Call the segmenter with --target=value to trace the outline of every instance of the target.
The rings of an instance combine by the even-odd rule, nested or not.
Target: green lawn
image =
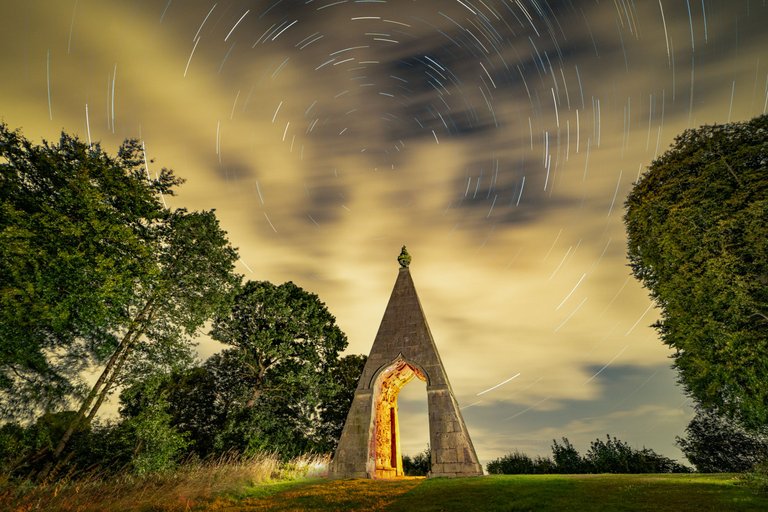
[[[300,482],[267,492],[256,488],[237,497],[221,498],[203,506],[198,510],[235,511],[388,511],[397,512],[544,511],[573,512],[603,511],[702,512],[709,511],[768,511],[768,496],[756,494],[733,475],[655,475],[503,475],[457,479],[341,480],[317,480]]]

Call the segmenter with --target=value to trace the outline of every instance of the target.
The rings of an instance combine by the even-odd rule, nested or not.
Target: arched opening
[[[369,451],[374,467],[373,478],[392,478],[403,475],[401,444],[398,417],[398,405],[397,400],[401,389],[416,376],[426,383],[426,375],[418,368],[399,357],[393,364],[381,371],[376,380],[374,391],[374,411],[373,426],[374,434],[371,438],[371,444]]]
[[[412,463],[419,461],[419,468],[423,464],[422,457],[425,451],[430,445],[427,385],[418,379],[414,379],[403,388],[398,396],[399,429],[401,442],[401,453],[403,458],[409,456]],[[408,469],[404,465],[404,473],[407,474]],[[414,466],[411,470],[417,470]]]

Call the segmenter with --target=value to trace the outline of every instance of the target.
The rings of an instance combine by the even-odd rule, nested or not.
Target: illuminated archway
[[[380,371],[375,380],[373,398],[373,435],[370,439],[369,453],[374,470],[374,478],[391,478],[403,475],[401,444],[399,428],[397,399],[401,389],[415,377],[427,383],[427,377],[422,370],[416,366],[405,361],[402,357],[398,357],[392,364]]]

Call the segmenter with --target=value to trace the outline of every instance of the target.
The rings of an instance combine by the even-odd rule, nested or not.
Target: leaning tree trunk
[[[134,320],[107,363],[104,369],[82,404],[76,415],[71,422],[53,452],[53,459],[57,460],[61,455],[75,431],[84,424],[88,424],[93,417],[103,401],[104,390],[109,388],[116,375],[120,370],[128,354],[138,338],[142,335],[146,327],[147,314],[152,306],[154,301],[150,298]]]

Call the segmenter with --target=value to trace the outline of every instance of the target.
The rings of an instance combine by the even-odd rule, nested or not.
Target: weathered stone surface
[[[482,475],[482,470],[438,353],[412,280],[408,266],[403,266],[400,270],[383,318],[358,384],[336,452],[330,466],[330,476],[336,478],[390,478],[402,475],[402,469],[397,408],[397,396],[401,388],[414,377],[426,381],[432,469],[430,476],[434,477]]]

